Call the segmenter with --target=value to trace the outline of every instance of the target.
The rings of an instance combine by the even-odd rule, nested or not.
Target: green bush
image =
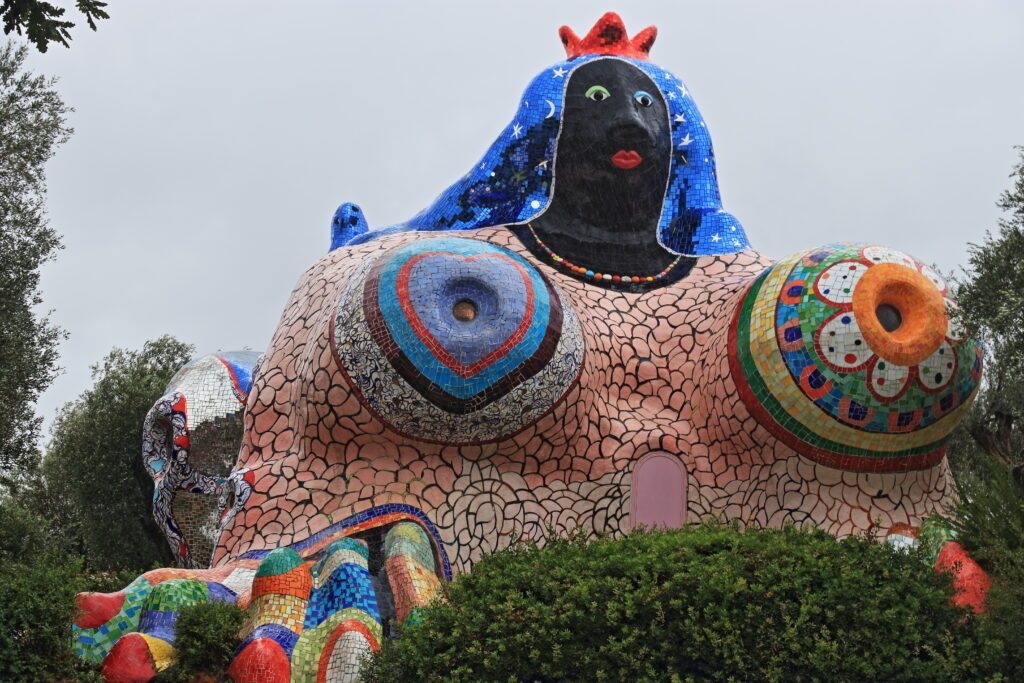
[[[63,553],[45,533],[46,523],[34,515],[7,502],[0,502],[0,626],[0,680],[20,682],[70,680],[80,676],[89,677],[70,650],[71,626],[76,614],[75,596],[80,587],[81,560]]]
[[[175,663],[157,678],[158,683],[174,683],[197,680],[228,680],[226,672],[234,652],[240,641],[238,635],[246,615],[245,611],[232,604],[218,603],[204,603],[183,608],[176,624],[175,643],[177,649]]]
[[[987,637],[1002,643],[1004,658],[1001,670],[1005,673],[1009,680],[1016,681],[1024,680],[1024,611],[1024,554],[1019,553],[1013,565],[1002,567],[993,576],[993,581],[986,604],[987,610],[983,617],[983,623]]]
[[[975,559],[984,566],[998,567],[1014,560],[1024,552],[1024,484],[1016,480],[1008,467],[990,457],[977,458],[972,472],[962,474],[956,481],[960,501],[955,514],[949,521],[959,540]]]
[[[1024,680],[1024,548],[1024,486],[1005,465],[991,458],[977,460],[973,471],[958,478],[958,490],[961,502],[949,523],[968,552],[990,575],[993,581],[986,604],[987,608],[983,621],[989,639],[1002,641],[1005,653],[1004,672],[1013,680]]]
[[[435,602],[424,611],[422,624],[410,628],[366,664],[364,681],[704,681],[927,681],[1004,680],[986,673],[998,667],[999,644],[984,641],[977,618],[950,603],[950,577],[934,573],[918,552],[905,553],[862,537],[838,541],[823,532],[791,529],[743,532],[724,526],[701,526],[678,532],[635,532],[619,540],[550,540],[544,549],[529,545],[487,557],[451,584],[447,603]]]

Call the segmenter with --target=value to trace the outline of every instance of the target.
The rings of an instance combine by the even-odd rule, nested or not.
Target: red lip
[[[642,156],[634,150],[620,150],[611,157],[612,164],[621,169],[628,170],[634,168],[640,164],[643,160]]]

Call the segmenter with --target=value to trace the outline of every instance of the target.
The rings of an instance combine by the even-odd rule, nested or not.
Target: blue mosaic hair
[[[561,122],[566,82],[577,67],[597,59],[620,59],[637,67],[650,77],[663,93],[669,114],[672,137],[671,167],[658,229],[658,242],[674,253],[696,256],[733,253],[750,247],[740,221],[722,209],[711,139],[700,113],[681,80],[669,72],[648,62],[617,56],[587,55],[555,64],[534,78],[524,93],[514,119],[471,170],[441,194],[434,203],[407,222],[354,235],[346,245],[360,244],[384,235],[410,231],[466,230],[528,222],[546,210],[556,180],[552,174]]]

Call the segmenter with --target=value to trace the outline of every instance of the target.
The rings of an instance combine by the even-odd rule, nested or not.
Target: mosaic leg
[[[182,608],[191,605],[206,602],[210,596],[210,586],[202,580],[178,578],[159,583],[150,591],[142,609],[136,632],[123,635],[119,638],[103,661],[102,672],[108,683],[133,683],[149,681],[160,671],[171,665],[174,655],[174,626]]]
[[[303,627],[312,584],[309,566],[292,549],[280,548],[271,552],[263,559],[253,581],[248,619],[242,629],[243,638],[229,672],[237,683],[287,683],[290,679],[290,658]]]
[[[360,661],[365,655],[378,650],[382,635],[381,619],[371,577],[368,568],[369,551],[365,542],[351,538],[344,538],[330,544],[322,560],[313,567],[313,588],[303,630],[292,656],[292,683],[340,683],[358,680]]]
[[[428,534],[418,525],[411,522],[404,522],[395,525],[387,534],[385,541],[385,566],[394,598],[396,612],[399,623],[418,623],[420,608],[428,603],[440,590],[440,581],[437,576],[435,559]]]
[[[154,585],[145,575],[139,577],[122,590],[112,593],[81,593],[76,598],[79,614],[73,625],[73,647],[76,655],[92,665],[101,664],[119,638],[137,630],[142,610]]]
[[[73,641],[72,646],[75,654],[90,664],[99,665],[103,663],[115,645],[122,637],[139,631],[143,617],[149,609],[147,603],[154,588],[168,581],[178,579],[190,579],[206,583],[211,599],[235,601],[237,594],[248,589],[253,570],[235,566],[206,570],[166,569],[153,570],[142,575],[122,590],[111,593],[81,593],[76,599],[79,612],[72,626]]]
[[[971,608],[976,614],[986,611],[986,600],[992,579],[955,539],[955,533],[942,518],[932,517],[925,520],[919,528],[901,524],[893,527],[886,538],[886,542],[899,549],[923,548],[925,558],[936,572],[951,574],[954,591],[951,601],[954,605]]]

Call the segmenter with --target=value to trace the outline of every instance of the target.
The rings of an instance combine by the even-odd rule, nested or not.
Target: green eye
[[[593,85],[586,91],[585,96],[590,99],[599,102],[604,100],[610,97],[610,92],[604,87],[600,85]]]

